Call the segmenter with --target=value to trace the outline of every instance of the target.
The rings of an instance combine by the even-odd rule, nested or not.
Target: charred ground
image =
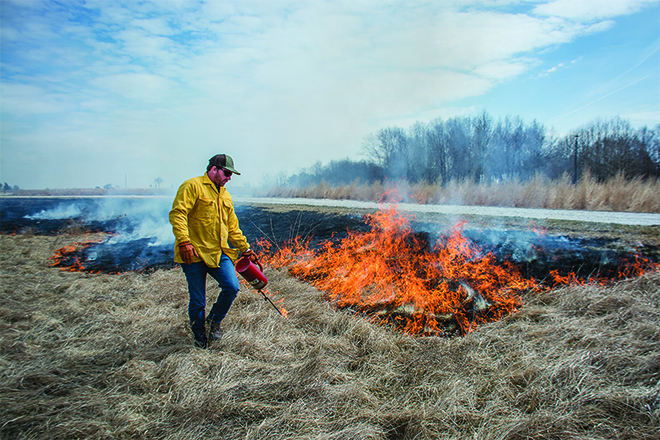
[[[499,261],[510,261],[516,264],[523,275],[543,281],[553,269],[564,276],[572,272],[584,277],[593,276],[614,277],[622,266],[642,257],[652,262],[660,261],[660,226],[631,226],[559,221],[534,222],[524,219],[499,219],[484,217],[453,218],[447,215],[418,214],[411,223],[416,238],[425,240],[431,248],[437,240],[443,240],[448,230],[458,221],[467,221],[464,234],[486,252],[492,252]],[[162,199],[147,210],[142,209],[143,198],[123,198],[107,207],[107,199],[0,198],[0,233],[7,234],[59,235],[63,234],[100,233],[108,236],[68,249],[55,264],[61,267],[69,267],[80,261],[85,270],[92,272],[115,273],[131,270],[150,271],[174,267],[172,243],[143,229],[146,220],[152,228],[169,229],[167,218],[170,199]],[[236,205],[236,211],[244,233],[253,244],[265,239],[276,246],[296,237],[309,240],[313,246],[328,240],[338,241],[346,237],[348,231],[368,231],[370,227],[364,219],[374,210],[322,207],[267,205]]]

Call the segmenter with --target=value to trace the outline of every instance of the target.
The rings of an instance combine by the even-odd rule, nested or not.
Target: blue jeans
[[[204,262],[199,262],[190,264],[180,263],[187,280],[189,293],[189,301],[188,312],[193,332],[196,339],[205,339],[205,330],[206,288],[206,274],[210,275],[217,281],[220,288],[220,292],[208,315],[208,320],[219,323],[223,320],[237,295],[239,289],[239,285],[234,266],[230,258],[222,253],[219,268],[208,267]]]

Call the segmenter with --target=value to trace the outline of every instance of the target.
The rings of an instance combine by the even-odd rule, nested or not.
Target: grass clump
[[[59,271],[46,263],[55,246],[78,237],[1,236],[0,271],[4,301],[0,308],[0,436],[7,439],[113,438],[170,439],[228,438],[233,439],[548,439],[656,439],[660,423],[660,273],[653,273],[606,288],[595,286],[568,287],[529,297],[518,313],[461,338],[413,338],[373,324],[349,312],[334,309],[317,290],[290,277],[284,270],[265,269],[274,298],[289,311],[289,319],[282,319],[259,295],[244,286],[224,323],[225,338],[207,350],[195,349],[187,326],[187,286],[180,269],[106,275]],[[209,301],[218,289],[209,281]]]

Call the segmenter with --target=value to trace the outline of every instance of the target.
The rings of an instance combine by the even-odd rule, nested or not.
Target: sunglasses
[[[231,177],[232,175],[234,173],[224,168],[221,168],[226,177]]]

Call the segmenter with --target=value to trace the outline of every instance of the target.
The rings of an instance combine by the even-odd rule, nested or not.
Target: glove
[[[252,262],[256,263],[258,260],[258,258],[256,254],[250,249],[249,249],[242,253],[242,256],[248,257]]]
[[[179,244],[179,253],[184,263],[188,264],[192,264],[195,256],[199,256],[198,255],[194,247],[190,241],[186,241]]]

